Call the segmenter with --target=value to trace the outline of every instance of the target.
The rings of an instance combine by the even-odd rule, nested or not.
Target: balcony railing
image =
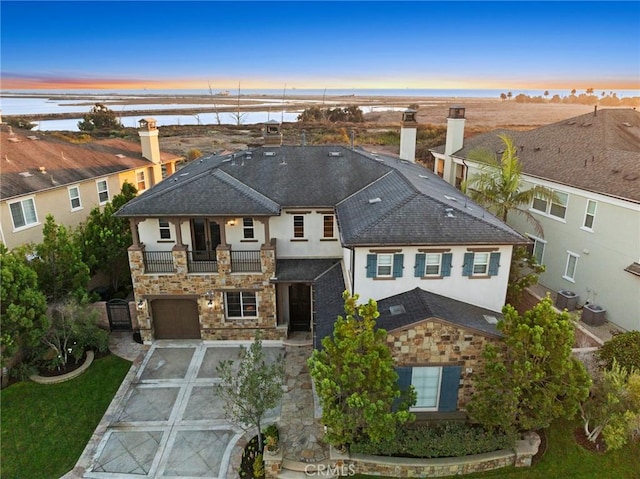
[[[260,251],[235,251],[231,250],[231,272],[261,272],[262,270],[260,255]]]
[[[190,251],[187,253],[188,269],[189,273],[218,273],[218,264],[216,255],[216,251]]]
[[[173,273],[175,269],[172,251],[143,251],[143,257],[144,261],[145,273]]]

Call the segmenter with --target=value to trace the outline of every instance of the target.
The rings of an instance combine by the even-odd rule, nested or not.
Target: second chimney
[[[149,160],[153,163],[159,165],[161,164],[161,160],[158,135],[157,123],[155,119],[151,118],[146,118],[139,120],[139,129],[138,133],[141,139],[142,155],[145,158]]]
[[[400,135],[400,159],[415,163],[415,158],[417,134],[417,124],[416,117],[417,111],[412,109],[406,109],[402,115],[402,123]]]

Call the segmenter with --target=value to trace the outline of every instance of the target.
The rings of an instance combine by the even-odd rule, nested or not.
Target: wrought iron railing
[[[216,251],[190,251],[187,253],[188,271],[191,273],[218,273],[218,266],[216,254]]]
[[[261,272],[262,268],[259,250],[252,251],[231,251],[231,272]]]
[[[173,256],[172,251],[143,251],[144,264],[145,268],[145,273],[171,273],[175,271]]]

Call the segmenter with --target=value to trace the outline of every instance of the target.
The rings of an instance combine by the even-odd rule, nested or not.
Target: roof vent
[[[263,154],[263,156],[267,157],[271,157],[276,156],[276,152],[274,151],[264,151]]]
[[[622,125],[626,127],[632,127],[632,125],[631,124],[627,122],[623,122]]]
[[[340,152],[336,151],[332,151],[328,153],[329,158],[330,157],[338,157],[342,156]]]
[[[483,315],[484,319],[490,324],[497,324],[498,322],[497,318],[495,316],[487,315]]]
[[[184,176],[188,176],[189,174],[189,172],[187,172],[179,174],[179,176],[184,177]]]
[[[28,139],[33,140],[39,140],[40,138],[34,135],[30,135],[32,136],[27,136]]]
[[[588,127],[592,125],[592,123],[590,122],[585,122],[587,123],[583,123],[582,126],[584,127]]]
[[[20,139],[15,137],[10,137],[7,139],[10,143],[11,142],[15,143],[20,142]]]
[[[127,157],[125,156],[127,155],[122,154],[116,154],[115,156],[122,159]]]
[[[429,179],[429,176],[428,175],[424,175],[420,174],[419,176],[418,174],[419,178],[425,179]]]
[[[368,200],[369,204],[373,204],[378,203],[382,201],[380,197],[374,197],[376,198],[371,198]]]
[[[29,177],[33,176],[30,172],[26,171],[27,172],[23,172],[19,173],[20,176],[25,177]]]
[[[452,208],[446,208],[445,207],[446,217],[450,218],[454,218],[455,216]]]
[[[394,305],[389,307],[389,313],[392,315],[397,315],[401,314],[406,313],[406,309],[405,309],[404,305]]]
[[[40,172],[44,174],[48,173],[46,171],[46,167],[42,166],[40,166],[39,169]]]
[[[454,196],[445,195],[444,196],[447,200],[457,202],[457,198],[453,197]]]
[[[575,120],[572,120],[566,123],[569,125],[573,125],[577,123]]]

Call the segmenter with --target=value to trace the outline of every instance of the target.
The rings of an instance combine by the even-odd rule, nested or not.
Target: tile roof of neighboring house
[[[289,146],[274,148],[264,147],[226,157],[203,157],[128,203],[117,214],[125,216],[262,215],[278,215],[281,208],[336,207],[343,243],[348,245],[389,243],[393,244],[472,243],[512,244],[527,242],[522,236],[468,199],[437,176],[421,167],[390,158],[374,157],[362,151],[335,146]],[[370,199],[379,197],[382,201],[370,203]]]
[[[151,162],[141,156],[141,144],[119,139],[109,139],[80,144],[73,144],[48,136],[43,136],[36,133],[8,132],[3,129],[0,133],[1,148],[0,169],[2,180],[0,187],[0,198],[6,199],[101,177],[132,169],[151,166]],[[164,162],[176,159],[175,155],[163,153],[162,158]]]
[[[333,334],[334,324],[338,316],[344,316],[344,304],[342,295],[346,288],[340,261],[332,266],[322,274],[315,279],[314,286],[314,302],[322,307],[317,309],[315,313],[314,338],[314,345],[315,349],[321,349],[321,343],[322,339]]]
[[[341,258],[319,258],[317,259],[277,259],[276,264],[276,277],[271,279],[272,282],[306,282],[313,283],[319,276],[337,263],[341,261]]]
[[[477,331],[486,335],[497,336],[502,336],[494,324],[487,321],[485,317],[498,320],[502,318],[501,314],[460,301],[423,290],[418,288],[377,301],[380,316],[377,320],[377,326],[386,330],[391,331],[404,328],[416,323],[433,318],[448,322],[460,327]],[[393,309],[396,314],[392,314]]]
[[[463,148],[452,155],[461,158],[468,158],[469,152],[477,148],[485,148],[496,153],[504,147],[497,135],[504,132],[514,139],[525,174],[589,191],[640,202],[640,112],[632,109],[603,109],[596,112],[582,115],[527,131],[497,130],[465,139]],[[437,153],[444,153],[444,144],[432,150]]]

